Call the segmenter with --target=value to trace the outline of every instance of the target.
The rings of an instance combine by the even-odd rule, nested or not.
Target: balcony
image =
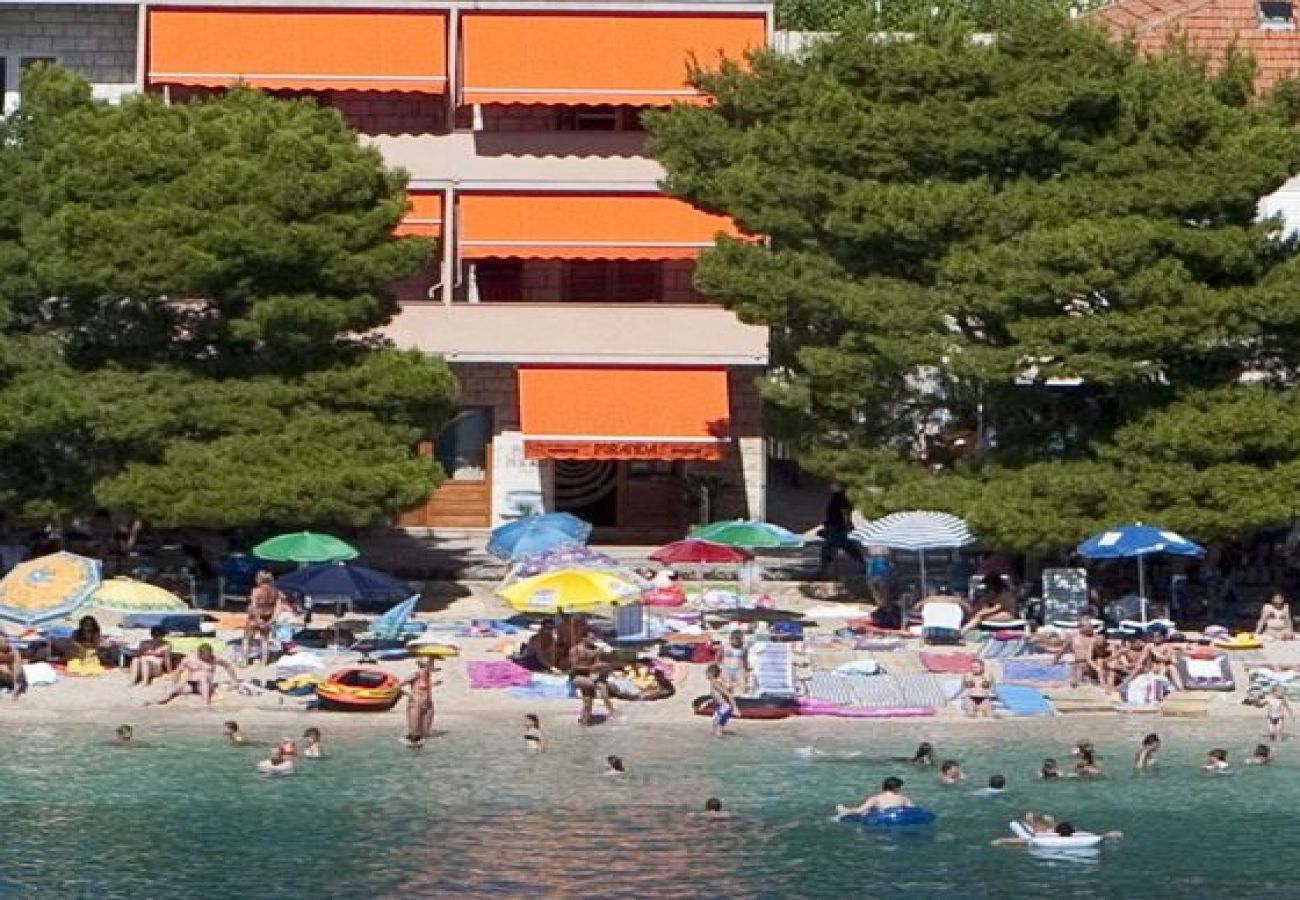
[[[767,363],[768,328],[741,323],[732,312],[717,306],[698,304],[557,304],[528,302],[491,304],[409,304],[381,333],[402,348],[415,349],[445,357],[449,362],[537,363],[579,363],[613,365],[679,365],[761,366]]]
[[[646,134],[639,132],[460,132],[444,135],[405,134],[371,136],[363,138],[381,151],[388,165],[408,172],[413,189],[455,185],[464,190],[585,190],[619,192],[656,192],[664,171],[657,162],[644,156]]]

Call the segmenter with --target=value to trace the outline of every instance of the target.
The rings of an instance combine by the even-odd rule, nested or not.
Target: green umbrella
[[[734,520],[714,522],[692,530],[690,537],[724,545],[749,549],[796,547],[803,545],[802,538],[782,527],[759,521]]]
[[[271,561],[305,563],[331,562],[355,559],[361,554],[357,549],[344,541],[331,535],[304,531],[279,535],[255,546],[253,553],[258,558]]]

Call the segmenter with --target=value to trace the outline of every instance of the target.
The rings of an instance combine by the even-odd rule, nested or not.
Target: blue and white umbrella
[[[1105,530],[1078,545],[1077,552],[1086,559],[1112,559],[1137,558],[1139,574],[1139,598],[1142,605],[1142,617],[1144,624],[1147,618],[1147,606],[1145,575],[1145,558],[1150,555],[1167,554],[1192,557],[1201,556],[1205,552],[1203,548],[1175,532],[1157,526],[1137,523]]]
[[[551,513],[523,517],[491,531],[487,550],[502,560],[516,561],[526,556],[549,551],[568,545],[584,545],[591,534],[592,526],[583,520],[568,513]]]
[[[977,541],[965,521],[953,514],[931,511],[912,511],[890,514],[870,522],[848,534],[850,539],[864,546],[875,546],[919,553],[922,594],[927,593],[925,552],[932,550],[954,550],[971,544]]]

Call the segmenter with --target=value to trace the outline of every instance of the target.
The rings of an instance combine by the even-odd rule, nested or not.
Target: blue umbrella
[[[409,584],[382,572],[348,562],[333,562],[306,567],[279,579],[277,584],[285,592],[305,597],[313,601],[333,603],[364,601],[377,602],[402,599],[410,596]]]
[[[551,513],[524,517],[494,529],[491,533],[487,549],[491,553],[501,559],[512,561],[534,554],[546,552],[570,544],[584,544],[589,537],[592,529],[590,524],[568,513]]]
[[[1139,571],[1139,596],[1142,606],[1143,623],[1147,617],[1146,607],[1145,558],[1150,555],[1165,554],[1184,556],[1200,556],[1205,552],[1202,547],[1174,532],[1157,526],[1136,523],[1106,530],[1092,537],[1077,546],[1077,553],[1088,559],[1108,559],[1137,558]]]

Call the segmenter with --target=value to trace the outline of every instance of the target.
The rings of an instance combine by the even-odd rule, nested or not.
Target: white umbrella
[[[929,511],[911,511],[891,514],[869,522],[850,533],[849,538],[865,546],[879,546],[894,550],[918,552],[920,561],[922,596],[928,593],[925,552],[931,550],[953,550],[974,543],[976,539],[963,519],[948,513]]]

